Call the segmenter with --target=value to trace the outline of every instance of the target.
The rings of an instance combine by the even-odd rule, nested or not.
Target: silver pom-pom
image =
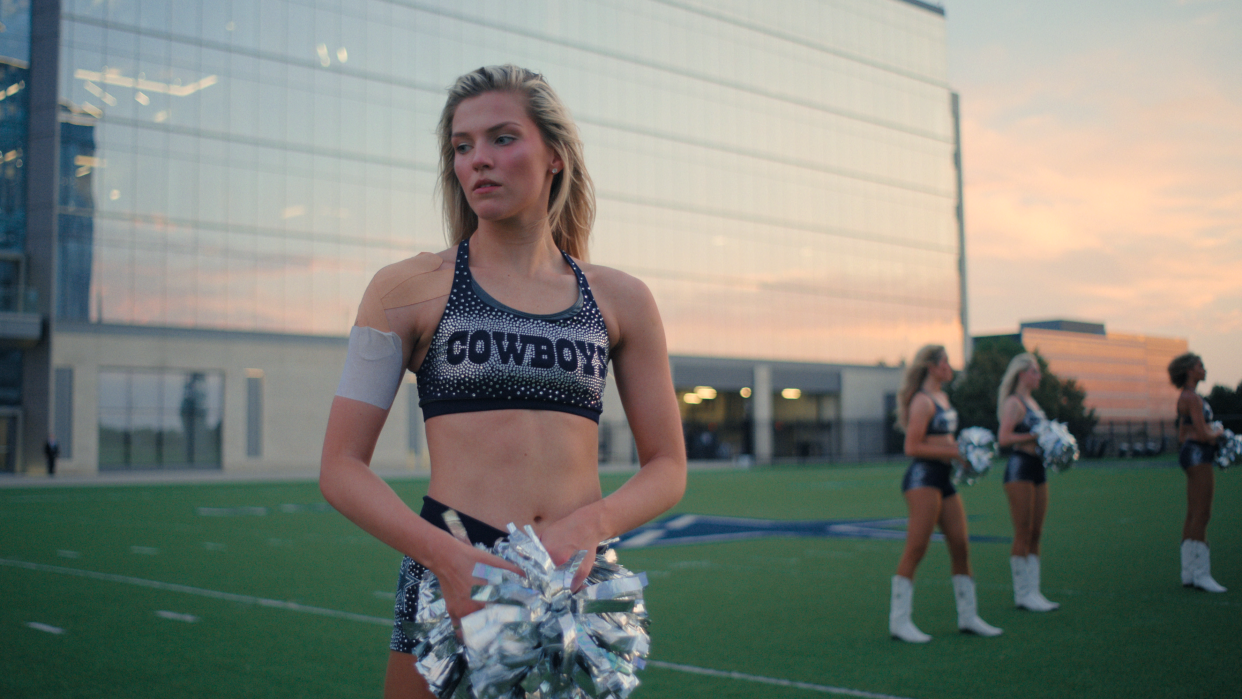
[[[1242,461],[1242,435],[1238,435],[1226,428],[1219,422],[1213,422],[1212,427],[1219,426],[1223,429],[1223,434],[1218,438],[1214,461],[1219,468],[1225,469]]]
[[[1069,431],[1066,424],[1062,422],[1049,420],[1042,420],[1034,426],[1033,431],[1037,438],[1037,442],[1045,467],[1055,472],[1061,472],[1070,468],[1079,457],[1079,450],[1076,439]]]
[[[474,588],[472,598],[487,606],[461,619],[462,643],[455,637],[436,576],[427,570],[420,585],[417,619],[408,631],[422,639],[414,649],[417,670],[425,677],[432,692],[442,699],[625,699],[639,684],[635,671],[642,668],[649,649],[648,618],[643,601],[646,574],[635,575],[617,563],[616,553],[608,547],[598,552],[591,573],[577,593],[570,589],[574,576],[587,553],[583,551],[557,567],[531,527],[520,530],[510,523],[508,536],[489,551],[521,569],[526,577],[479,563],[473,573],[488,583]]]
[[[964,464],[957,469],[954,476],[955,481],[967,485],[972,485],[986,474],[990,468],[992,460],[997,456],[998,451],[995,437],[991,431],[982,427],[969,427],[960,431],[957,440],[959,450]]]

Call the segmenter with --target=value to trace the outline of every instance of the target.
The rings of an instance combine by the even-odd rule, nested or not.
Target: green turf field
[[[1242,695],[1237,640],[1242,628],[1242,472],[1218,472],[1215,514],[1210,530],[1215,578],[1232,590],[1219,596],[1181,588],[1178,578],[1178,545],[1184,508],[1184,476],[1166,458],[1167,468],[1084,468],[1053,477],[1044,555],[1044,591],[1062,610],[1040,615],[1012,609],[1007,543],[975,543],[971,548],[983,619],[1006,630],[995,640],[957,634],[946,551],[934,544],[916,579],[915,622],[936,640],[925,646],[906,645],[887,638],[889,580],[902,547],[899,541],[840,539],[778,539],[623,550],[621,562],[650,576],[653,660],[635,697],[828,697],[827,687],[906,697],[1221,697]],[[324,506],[315,483],[207,484],[0,488],[0,697],[379,697],[399,557]],[[695,472],[677,512],[779,519],[836,519],[905,516],[898,487],[903,465]],[[972,534],[1008,536],[1011,531],[998,477],[964,490]],[[419,501],[426,482],[406,479],[393,484],[408,502]],[[801,687],[760,682],[728,672],[808,684]],[[621,476],[604,476],[605,489],[619,486]],[[684,667],[720,671],[717,675],[695,674]]]

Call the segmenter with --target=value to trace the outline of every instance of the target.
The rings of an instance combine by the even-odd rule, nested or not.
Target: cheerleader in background
[[[898,424],[906,433],[904,452],[914,458],[903,479],[902,488],[909,510],[906,544],[896,574],[892,579],[890,615],[890,633],[894,638],[913,643],[926,643],[932,638],[918,629],[911,620],[914,573],[925,553],[935,527],[938,523],[949,548],[960,631],[986,636],[999,636],[1003,631],[986,623],[977,614],[976,593],[969,562],[967,521],[962,502],[952,482],[952,461],[961,459],[954,436],[957,429],[957,415],[941,387],[955,375],[943,346],[928,345],[920,349],[905,373],[898,401]]]
[[[1047,418],[1031,395],[1042,379],[1039,363],[1032,354],[1022,352],[1011,360],[1000,384],[997,406],[999,423],[998,443],[1002,448],[1011,447],[1003,481],[1014,529],[1011,559],[1015,605],[1019,608],[1037,612],[1056,610],[1060,605],[1045,598],[1040,591],[1040,540],[1048,503],[1045,465],[1037,452],[1037,441],[1033,428]]]
[[[1222,593],[1227,590],[1213,579],[1210,572],[1210,552],[1206,540],[1206,528],[1210,519],[1214,488],[1213,460],[1217,441],[1223,433],[1222,428],[1209,426],[1214,417],[1210,406],[1196,391],[1198,384],[1206,378],[1206,371],[1200,356],[1188,352],[1177,357],[1168,365],[1168,372],[1172,383],[1181,390],[1177,403],[1176,423],[1180,443],[1179,464],[1187,476],[1187,510],[1181,544],[1182,584],[1210,592]]]

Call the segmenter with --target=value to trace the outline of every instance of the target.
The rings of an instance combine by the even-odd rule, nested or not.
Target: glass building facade
[[[56,103],[60,122],[53,315],[60,327],[115,326],[344,337],[369,278],[383,265],[446,246],[435,191],[437,156],[434,129],[447,87],[459,75],[484,64],[515,63],[544,73],[578,121],[599,197],[590,259],[632,273],[650,285],[663,314],[672,355],[895,366],[926,341],[946,344],[957,358],[962,350],[960,200],[954,96],[947,84],[944,9],[916,0],[661,0],[515,3],[394,0],[60,0]],[[95,421],[103,431],[103,410],[120,397],[97,395]]]
[[[592,260],[629,271],[650,283],[664,312],[673,353],[894,364],[928,339],[960,340],[954,146],[941,13],[898,0],[700,3],[694,2],[476,3],[428,2],[63,0],[59,92],[76,151],[62,156],[59,307],[62,317],[104,322],[324,334],[345,333],[363,288],[378,267],[445,243],[433,194],[436,168],[435,122],[453,78],[479,65],[512,62],[543,72],[575,113],[600,197]],[[90,178],[89,187],[70,187],[73,178]]]

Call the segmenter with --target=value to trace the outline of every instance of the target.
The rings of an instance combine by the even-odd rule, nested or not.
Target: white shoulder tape
[[[400,338],[396,333],[380,331],[370,327],[355,326],[351,328],[346,363],[335,395],[371,404],[385,410],[391,407],[404,373]]]

